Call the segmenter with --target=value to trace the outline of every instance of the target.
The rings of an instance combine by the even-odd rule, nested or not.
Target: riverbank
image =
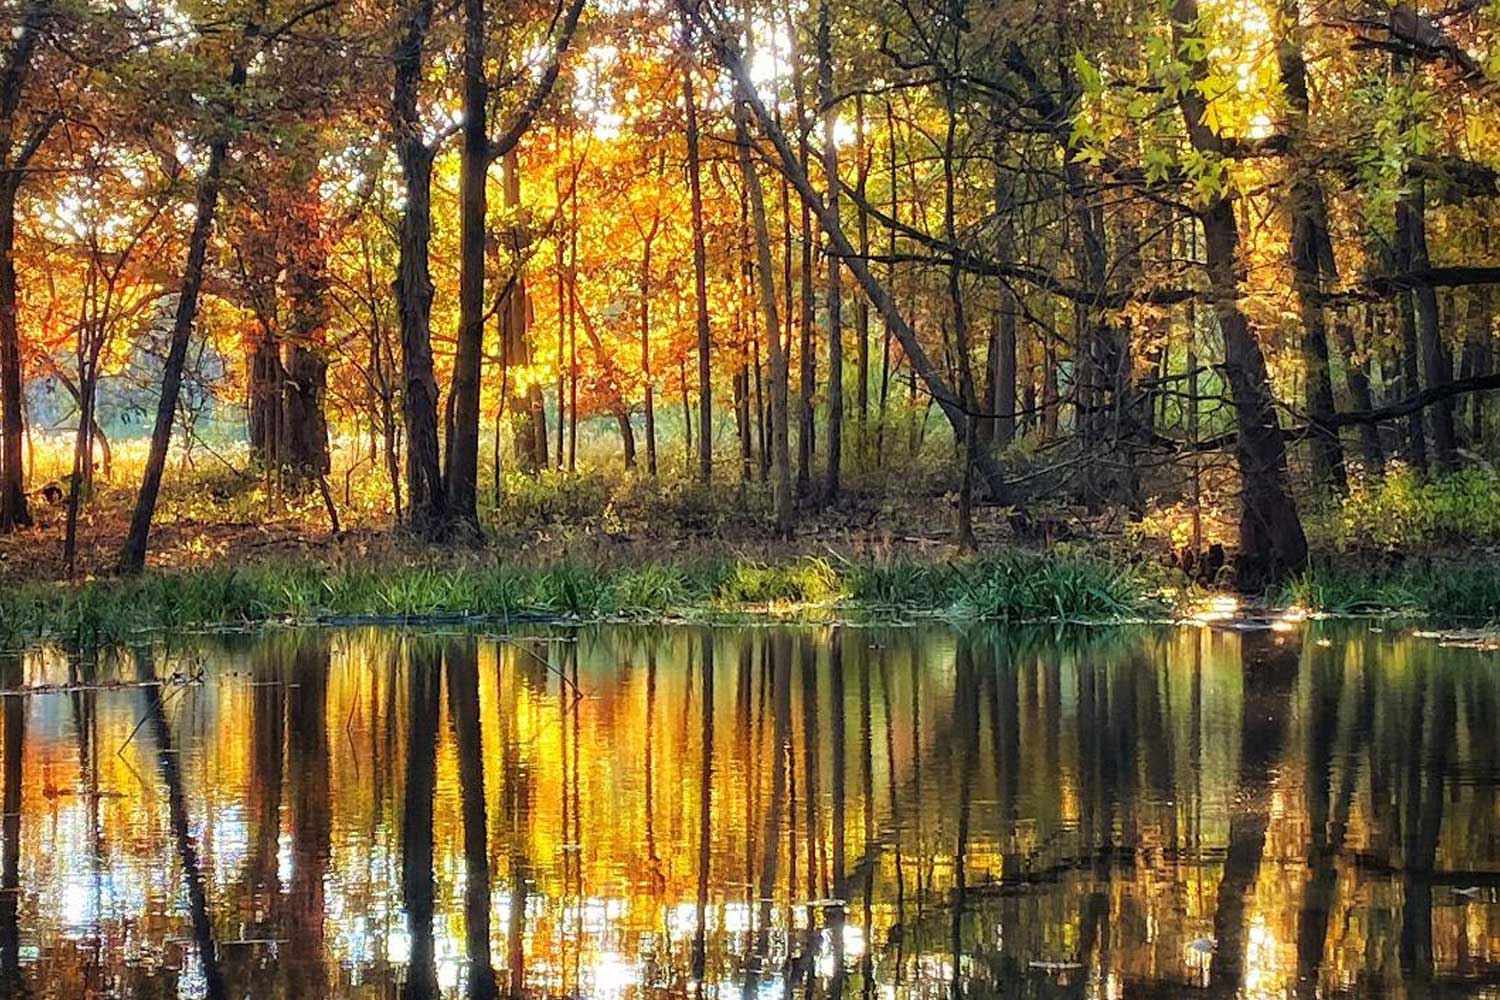
[[[1311,612],[1337,616],[1362,615],[1388,615],[1490,625],[1500,620],[1500,558],[1488,550],[1432,554],[1390,565],[1347,557],[1319,558],[1310,569],[1269,596],[1277,604],[1298,606]]]
[[[592,473],[516,480],[503,496],[504,507],[486,512],[484,541],[476,546],[427,547],[390,528],[389,513],[355,489],[343,499],[341,529],[332,531],[316,496],[274,506],[255,488],[201,475],[174,485],[153,533],[150,572],[135,580],[110,573],[128,523],[129,491],[104,490],[86,512],[77,562],[79,583],[64,583],[61,513],[38,507],[36,527],[0,538],[0,646],[47,636],[78,644],[115,640],[136,630],[295,621],[504,619],[525,617],[593,621],[790,619],[892,621],[931,616],[966,622],[1167,620],[1191,616],[1232,574],[1196,559],[1195,582],[1178,568],[1191,517],[1179,506],[1158,507],[1141,521],[1036,501],[1031,538],[1016,538],[1004,508],[980,507],[973,518],[980,557],[958,557],[946,498],[921,485],[847,490],[840,503],[801,510],[791,540],[770,534],[768,497],[762,488],[659,486]],[[1427,483],[1396,473],[1332,506],[1311,507],[1307,523],[1316,554],[1307,573],[1245,603],[1339,615],[1393,614],[1467,628],[1500,623],[1500,524],[1488,515],[1500,493],[1500,476],[1472,473]],[[1233,523],[1217,515],[1201,519],[1206,551],[1233,541]]]
[[[0,646],[48,639],[79,646],[114,641],[143,630],[247,626],[269,623],[435,622],[468,620],[661,621],[734,621],[759,620],[896,622],[932,617],[961,623],[1067,621],[1102,623],[1186,618],[1214,596],[1156,561],[1058,546],[1047,552],[1009,547],[969,559],[943,554],[887,556],[832,548],[782,557],[761,553],[708,552],[675,557],[632,546],[612,556],[573,558],[482,549],[460,550],[394,546],[378,552],[349,551],[213,563],[200,568],[154,571],[137,578],[104,577],[76,583],[15,581],[0,593]],[[1482,625],[1500,619],[1500,565],[1488,560],[1430,560],[1396,567],[1323,560],[1293,582],[1265,596],[1261,603],[1332,615],[1385,614]]]
[[[78,583],[16,583],[0,595],[0,644],[47,638],[80,645],[115,640],[136,631],[285,622],[493,620],[675,620],[726,621],[755,619],[899,621],[917,617],[1000,622],[1071,620],[1103,622],[1169,616],[1179,598],[1157,568],[1145,563],[1115,565],[1093,556],[1011,550],[972,559],[875,559],[832,552],[777,560],[731,555],[652,559],[639,556],[611,560],[530,562],[524,556],[503,561],[495,552],[428,552],[424,559],[374,559],[355,563],[287,560],[150,573],[137,578],[104,578]]]

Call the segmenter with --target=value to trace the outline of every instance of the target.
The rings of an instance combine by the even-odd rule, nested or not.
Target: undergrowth
[[[1487,467],[1474,467],[1443,476],[1424,478],[1404,465],[1393,465],[1382,477],[1352,478],[1348,495],[1334,503],[1310,510],[1307,517],[1308,540],[1316,547],[1339,552],[1352,552],[1500,544],[1500,471]]]

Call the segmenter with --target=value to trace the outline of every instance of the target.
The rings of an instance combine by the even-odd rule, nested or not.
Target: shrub
[[[1405,465],[1393,465],[1382,478],[1353,481],[1348,496],[1334,505],[1309,513],[1308,532],[1313,545],[1342,552],[1441,545],[1486,545],[1500,542],[1500,472],[1487,468],[1470,468],[1446,476],[1424,479]]]

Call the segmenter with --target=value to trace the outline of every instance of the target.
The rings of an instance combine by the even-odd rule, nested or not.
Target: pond
[[[0,908],[0,993],[44,998],[125,997],[828,996],[875,998],[1236,995],[1248,997],[1481,995],[1500,986],[1500,658],[1366,625],[1313,625],[1251,631],[1207,628],[1077,631],[838,628],[584,628],[493,634],[368,628],[181,637],[87,656],[49,649],[0,656],[3,711],[4,816]]]

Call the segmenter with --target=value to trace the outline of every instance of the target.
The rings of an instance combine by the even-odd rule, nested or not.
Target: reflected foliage
[[[0,853],[0,984],[6,997],[385,997],[702,996],[996,997],[1480,995],[1500,983],[1500,675],[1495,655],[1354,626],[1282,630],[705,629],[608,627],[504,634],[417,634],[391,630],[283,631],[95,653],[42,650],[1,659],[1,703],[5,815]]]

